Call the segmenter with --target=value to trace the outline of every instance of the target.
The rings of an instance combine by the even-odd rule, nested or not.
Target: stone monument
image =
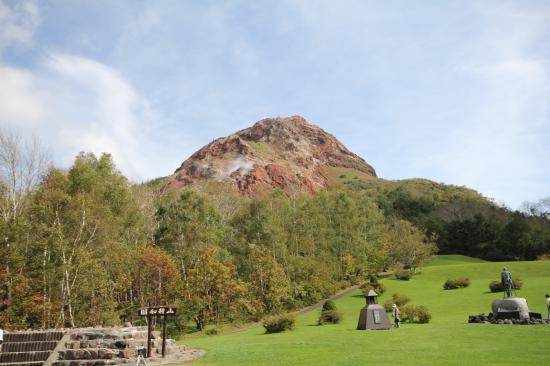
[[[495,319],[518,319],[522,321],[528,321],[532,318],[541,318],[540,314],[530,312],[526,298],[517,297],[513,296],[513,282],[511,274],[506,266],[501,273],[501,281],[504,293],[504,299],[497,299],[492,302],[492,312]]]
[[[497,319],[511,319],[530,320],[530,314],[528,304],[526,298],[512,297],[507,297],[504,299],[497,299],[492,302],[492,308],[493,316]]]
[[[375,329],[373,330],[386,329],[390,329],[391,325],[388,318],[385,310],[383,306],[377,304],[377,293],[371,289],[368,294],[365,296],[367,305],[361,309],[357,329],[358,330]]]

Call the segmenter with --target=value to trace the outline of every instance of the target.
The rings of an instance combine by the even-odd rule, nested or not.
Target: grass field
[[[319,312],[315,311],[299,316],[296,329],[290,332],[266,335],[262,327],[225,335],[185,338],[182,342],[208,351],[207,355],[196,361],[192,365],[424,365],[512,365],[517,366],[550,364],[550,325],[535,326],[467,324],[468,314],[489,313],[492,300],[502,295],[488,292],[488,283],[499,278],[503,263],[485,262],[462,256],[440,256],[409,281],[384,280],[387,290],[378,302],[382,303],[396,291],[412,298],[412,304],[427,306],[434,317],[429,324],[404,324],[401,329],[385,331],[355,331],[360,308],[364,306],[365,301],[359,291],[335,302],[344,315],[344,321],[339,325],[315,326]],[[550,262],[519,262],[507,263],[513,276],[522,277],[524,288],[518,292],[518,296],[526,297],[532,311],[541,312],[545,317],[544,294],[550,292]],[[470,277],[470,288],[456,290],[442,290],[445,279],[463,276]]]

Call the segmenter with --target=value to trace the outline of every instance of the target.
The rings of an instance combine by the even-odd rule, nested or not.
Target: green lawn
[[[360,308],[364,305],[364,299],[359,292],[336,301],[337,306],[344,314],[344,321],[339,325],[315,326],[318,310],[298,317],[297,327],[293,332],[265,335],[262,327],[235,333],[217,336],[186,338],[182,343],[207,350],[207,355],[193,363],[193,365],[408,365],[544,365],[550,363],[550,325],[528,326],[467,324],[468,314],[489,313],[492,300],[501,295],[488,293],[488,283],[498,278],[504,263],[482,262],[459,256],[441,256],[435,263],[422,269],[422,273],[409,281],[385,280],[387,291],[378,302],[382,303],[396,291],[413,298],[412,304],[426,305],[434,316],[429,324],[410,325],[405,323],[399,330],[379,331],[355,331]],[[527,297],[532,310],[547,315],[544,306],[544,294],[550,292],[550,262],[506,262],[513,276],[520,276],[524,282],[524,287],[517,296]],[[469,276],[471,283],[469,288],[449,291],[441,289],[446,278]]]

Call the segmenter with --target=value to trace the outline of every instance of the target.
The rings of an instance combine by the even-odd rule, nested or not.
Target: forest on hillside
[[[143,306],[174,304],[179,308],[174,331],[183,332],[190,323],[198,330],[211,323],[240,322],[260,319],[265,315],[302,307],[319,301],[342,289],[383,271],[406,268],[413,272],[435,253],[458,253],[496,260],[533,259],[550,252],[549,200],[527,205],[525,212],[513,212],[467,190],[433,183],[429,190],[418,190],[418,182],[412,181],[393,186],[370,186],[357,181],[314,196],[289,197],[278,189],[264,199],[250,199],[223,188],[206,190],[190,189],[161,194],[159,181],[133,185],[117,169],[110,154],[80,153],[66,171],[48,163],[39,144],[3,132],[0,137],[0,325],[9,329],[110,325],[137,320],[137,309]]]

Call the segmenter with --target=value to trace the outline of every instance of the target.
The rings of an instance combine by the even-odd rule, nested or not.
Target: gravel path
[[[342,291],[331,297],[323,300],[317,303],[293,312],[290,314],[297,315],[301,315],[321,308],[325,301],[332,300],[336,300],[340,298],[344,297],[352,293],[358,289],[361,285],[356,285]],[[263,326],[261,321],[255,323],[251,323],[238,328],[224,330],[222,334],[228,334],[235,333],[252,329]]]
[[[360,287],[360,285],[356,285],[346,289],[339,293],[327,299],[321,301],[315,304],[299,310],[295,312],[291,313],[294,314],[299,315],[304,314],[317,309],[321,308],[324,303],[325,302],[329,300],[336,300],[340,298],[344,297],[352,293]]]

